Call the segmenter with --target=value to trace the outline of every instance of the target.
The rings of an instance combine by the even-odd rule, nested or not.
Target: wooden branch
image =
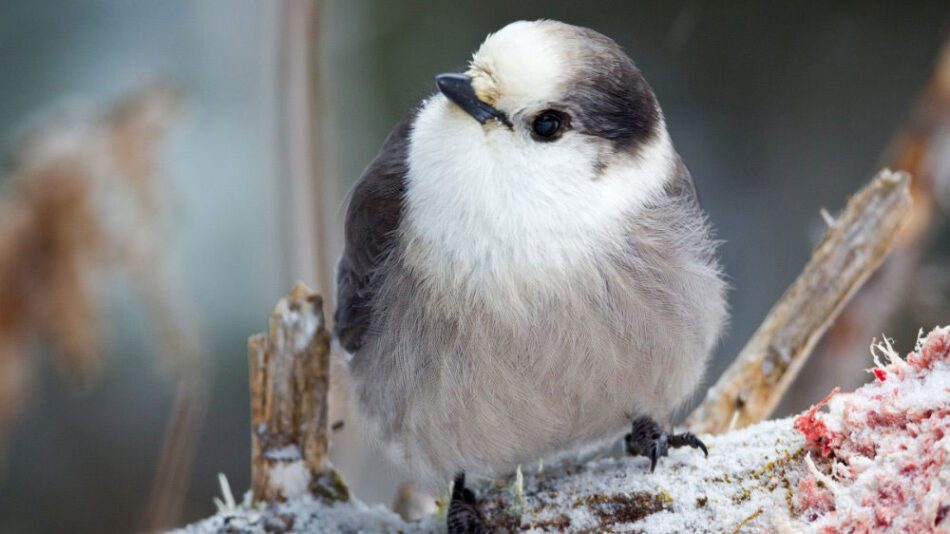
[[[868,339],[892,329],[894,318],[909,315],[919,324],[936,324],[945,319],[940,310],[920,313],[928,307],[922,301],[939,289],[921,278],[926,277],[925,260],[947,220],[947,210],[940,207],[941,190],[950,184],[950,166],[942,163],[950,160],[950,40],[947,39],[929,82],[883,154],[882,165],[907,172],[913,176],[910,192],[913,201],[910,215],[895,243],[892,252],[875,274],[851,301],[825,335],[797,381],[793,384],[779,408],[780,413],[798,412],[836,385],[849,390],[864,382]],[[907,290],[916,286],[924,289]]]
[[[851,297],[883,261],[899,233],[910,207],[909,176],[905,173],[882,170],[870,183],[850,199],[843,213],[829,228],[803,272],[773,308],[731,366],[708,392],[704,401],[687,419],[686,425],[695,432],[720,433],[761,421],[770,415],[818,341]]]
[[[249,353],[251,409],[252,467],[251,485],[253,500],[273,502],[305,494],[323,494],[319,481],[327,472],[328,431],[327,396],[329,382],[330,338],[325,326],[321,297],[299,282],[287,297],[278,302],[270,316],[269,335],[258,334],[248,339]]]

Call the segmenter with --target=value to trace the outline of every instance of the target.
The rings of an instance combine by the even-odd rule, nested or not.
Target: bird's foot
[[[453,486],[451,500],[448,508],[447,517],[448,534],[490,534],[493,532],[485,526],[483,518],[476,505],[474,493],[465,486],[465,473],[460,473],[455,478]]]
[[[626,450],[628,454],[636,456],[645,456],[651,460],[651,472],[654,471],[660,457],[667,456],[670,448],[678,448],[686,446],[701,449],[708,458],[708,451],[704,443],[695,435],[689,432],[678,434],[670,434],[664,431],[657,422],[646,416],[633,420],[631,433],[625,436]]]

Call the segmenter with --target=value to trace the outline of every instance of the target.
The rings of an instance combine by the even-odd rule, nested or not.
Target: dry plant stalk
[[[905,173],[894,173],[885,169],[851,199],[837,220],[832,222],[805,269],[770,312],[736,359],[708,392],[704,401],[687,419],[686,424],[693,431],[705,433],[721,433],[761,421],[770,415],[821,337],[851,297],[883,261],[900,232],[910,210],[909,176]]]
[[[315,285],[315,290],[330,301],[333,285],[334,264],[327,260],[336,256],[329,248],[331,232],[336,222],[332,217],[340,201],[332,180],[324,179],[321,159],[326,157],[318,117],[321,117],[318,69],[320,46],[318,16],[323,4],[314,0],[281,3],[278,67],[278,101],[279,107],[278,154],[280,199],[283,216],[281,233],[283,251],[288,275],[310,281]]]
[[[101,279],[112,267],[134,265],[143,249],[150,251],[136,280],[145,286],[158,270],[155,263],[163,254],[159,207],[156,152],[178,104],[177,92],[160,85],[133,93],[102,113],[68,109],[41,120],[24,135],[16,150],[0,198],[0,378],[0,442],[31,384],[33,346],[38,337],[53,342],[55,358],[65,375],[81,383],[91,383],[101,368],[103,344],[100,292]],[[150,304],[175,316],[179,307],[164,302],[161,289],[148,296],[162,301]],[[175,338],[192,339],[189,332],[177,330]]]
[[[190,304],[182,295],[170,266],[162,179],[159,172],[158,149],[179,108],[180,96],[172,87],[158,84],[130,93],[104,110],[65,109],[48,116],[26,132],[15,152],[0,198],[0,457],[7,427],[12,424],[32,384],[36,340],[48,339],[56,350],[52,354],[67,378],[82,384],[92,384],[103,366],[104,344],[101,287],[116,268],[127,271],[151,315],[149,323],[161,366],[177,383],[178,388],[149,505],[147,525],[152,530],[178,522],[207,399],[203,349]]]
[[[289,295],[278,302],[269,318],[269,334],[257,334],[249,339],[252,457],[251,488],[254,501],[274,502],[301,495],[306,492],[320,494],[318,483],[327,472],[328,432],[327,394],[329,385],[330,337],[325,326],[321,297],[312,292],[306,285],[298,282]]]

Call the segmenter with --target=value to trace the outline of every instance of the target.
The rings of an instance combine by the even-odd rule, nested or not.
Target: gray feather
[[[662,199],[630,218],[625,245],[596,258],[554,298],[530,294],[512,295],[511,309],[474,298],[462,298],[459,290],[416,275],[406,260],[413,252],[412,237],[399,232],[400,244],[379,260],[377,280],[371,306],[373,327],[352,361],[350,371],[356,399],[373,435],[392,449],[404,468],[422,481],[436,485],[460,470],[483,476],[497,475],[539,458],[619,436],[629,424],[629,416],[643,414],[662,419],[688,398],[701,375],[726,315],[724,290],[707,221],[700,210],[688,170],[680,164]],[[526,311],[514,301],[530,302]]]

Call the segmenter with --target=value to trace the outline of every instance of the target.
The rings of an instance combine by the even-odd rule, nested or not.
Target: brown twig
[[[802,273],[773,308],[733,363],[709,391],[704,401],[687,419],[686,425],[695,432],[720,433],[761,421],[770,415],[818,341],[851,297],[883,261],[901,230],[911,204],[908,174],[883,170],[870,183],[851,198],[839,218],[831,225]]]
[[[183,378],[179,379],[172,409],[165,429],[164,438],[148,505],[146,520],[148,531],[159,531],[172,527],[180,519],[190,481],[191,471],[196,453],[197,440],[207,409],[208,383],[203,373],[194,379]]]

